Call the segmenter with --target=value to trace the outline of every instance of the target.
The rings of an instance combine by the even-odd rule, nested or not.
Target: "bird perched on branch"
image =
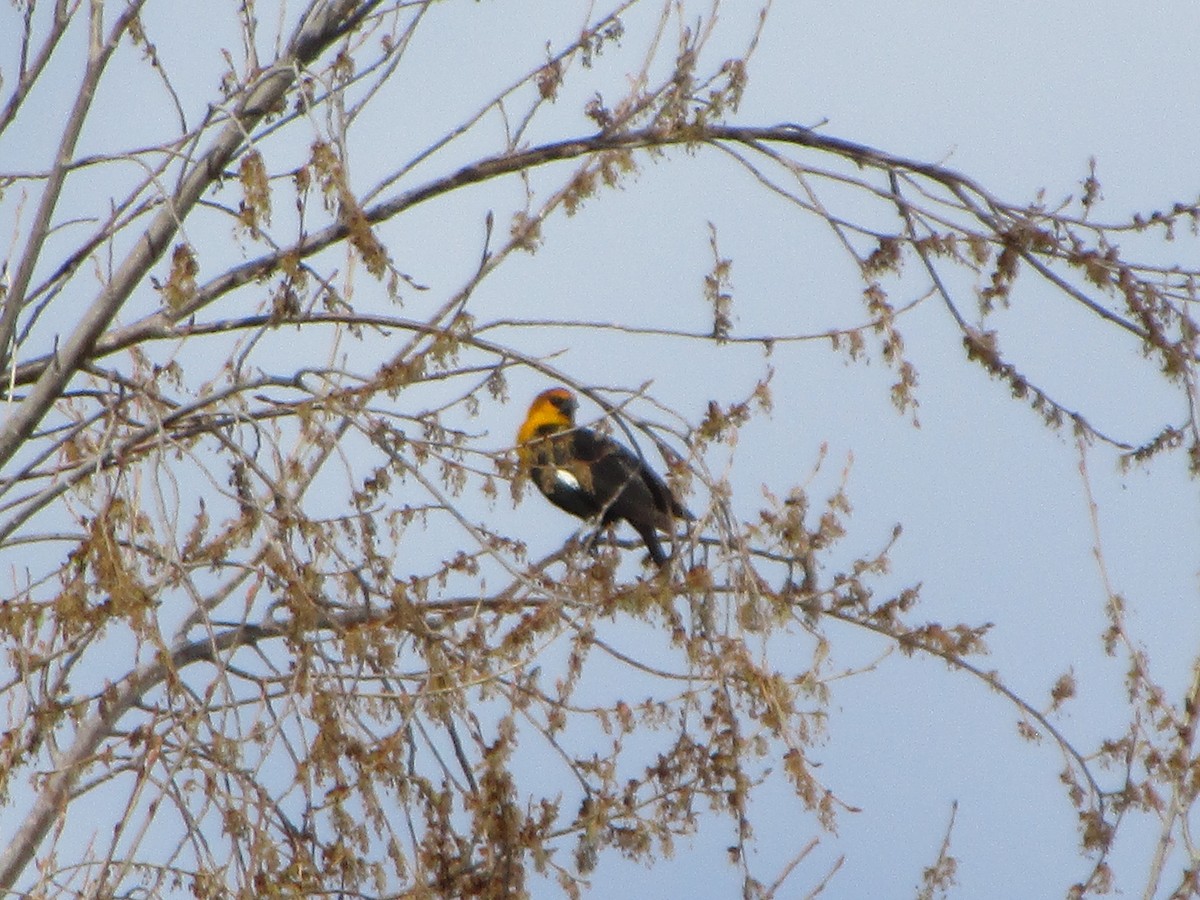
[[[569,390],[559,387],[544,391],[534,399],[516,437],[521,464],[543,495],[558,507],[584,520],[598,519],[601,527],[625,520],[639,533],[653,561],[661,568],[667,560],[656,531],[673,531],[673,520],[693,518],[672,494],[665,482],[633,451],[609,437],[575,425],[576,398]]]

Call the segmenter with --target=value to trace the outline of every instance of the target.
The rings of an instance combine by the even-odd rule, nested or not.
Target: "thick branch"
[[[766,143],[790,144],[830,153],[874,169],[913,172],[947,187],[971,212],[992,229],[1000,227],[989,194],[968,177],[944,167],[894,155],[860,144],[795,125],[788,124],[765,127],[733,126],[709,126],[669,131],[653,128],[572,139],[485,159],[364,209],[364,215],[372,224],[386,221],[423,202],[448,194],[459,188],[544,165],[610,151],[717,142],[733,142],[759,149]],[[189,302],[174,310],[164,310],[102,336],[95,343],[93,358],[98,358],[146,339],[174,336],[173,324],[190,316],[232,290],[268,275],[285,259],[308,258],[347,237],[348,225],[339,222],[306,236],[300,243],[262,256],[228,270],[197,289]],[[14,374],[13,384],[27,384],[41,377],[56,359],[48,354],[19,366]],[[980,202],[970,202],[970,194],[980,198]]]
[[[19,259],[0,317],[0,371],[7,369],[10,356],[17,349],[12,346],[17,322],[34,269],[50,231],[50,223],[60,197],[70,166],[70,161],[101,77],[126,28],[139,11],[145,0],[138,0],[119,18],[107,40],[100,38],[102,5],[92,4],[89,23],[91,31],[87,65],[72,109],[67,118],[55,157],[31,225],[27,244]],[[66,22],[60,16],[56,18],[56,28],[65,28]]]
[[[151,690],[162,683],[169,674],[195,662],[215,660],[219,654],[229,649],[276,635],[276,632],[260,628],[235,628],[222,633],[212,640],[206,637],[183,646],[171,655],[169,664],[160,659],[140,667],[115,685],[111,693],[107,692],[95,716],[85,722],[76,733],[72,744],[56,761],[56,767],[46,778],[32,808],[9,844],[0,855],[0,894],[7,895],[30,861],[54,822],[66,807],[69,795],[85,765],[124,715]]]
[[[84,361],[92,354],[94,343],[177,234],[182,223],[204,191],[209,188],[243,144],[250,130],[280,104],[296,79],[296,74],[379,2],[360,3],[342,0],[326,5],[298,29],[291,42],[290,50],[245,90],[227,125],[181,180],[178,190],[169,199],[69,336],[43,367],[33,388],[0,427],[0,467],[6,464],[36,427]]]

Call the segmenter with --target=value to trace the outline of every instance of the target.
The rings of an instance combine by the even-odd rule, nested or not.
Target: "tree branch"
[[[301,70],[381,0],[360,4],[351,0],[327,3],[296,30],[287,53],[243,91],[230,120],[207,151],[199,157],[111,279],[43,369],[34,387],[0,427],[0,467],[6,464],[38,424],[93,349],[95,342],[174,238],[192,208],[245,142],[248,131],[279,105]],[[25,287],[14,281],[9,310],[17,308]],[[26,284],[33,265],[31,260],[24,277]]]

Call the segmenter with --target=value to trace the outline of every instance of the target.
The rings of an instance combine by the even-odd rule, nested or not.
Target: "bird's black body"
[[[518,436],[518,441],[531,478],[543,495],[561,509],[582,519],[598,519],[602,526],[625,520],[639,533],[656,565],[663,566],[667,559],[657,535],[658,530],[671,531],[676,518],[689,518],[688,513],[674,497],[665,482],[632,451],[608,436],[573,425],[574,397],[562,388],[539,394]]]

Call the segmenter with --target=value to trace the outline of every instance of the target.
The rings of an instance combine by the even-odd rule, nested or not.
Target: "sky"
[[[1200,84],[1195,10],[1184,4],[1155,4],[1152,11],[1124,4],[776,3],[757,51],[739,123],[825,123],[826,132],[961,171],[1012,202],[1076,195],[1094,157],[1104,191],[1098,216],[1117,219],[1197,195],[1194,149],[1199,125],[1186,87]],[[1122,663],[1099,653],[1104,601],[1076,444],[1069,436],[1051,433],[1003,387],[963,362],[958,335],[941,308],[927,303],[901,327],[921,380],[918,430],[891,410],[880,366],[845,366],[824,348],[804,344],[773,357],[776,413],[743,433],[732,471],[748,515],[763,483],[778,491],[813,465],[820,445],[829,445],[828,475],[853,454],[851,544],[862,553],[882,543],[897,520],[905,526],[892,566],[896,584],[923,583],[921,615],[937,621],[995,622],[984,664],[1039,703],[1059,675],[1074,670],[1084,687],[1059,724],[1081,742],[1117,720],[1110,698],[1121,694]],[[829,897],[903,896],[935,857],[955,800],[958,806],[952,847],[959,861],[959,897],[1057,897],[1088,868],[1075,854],[1076,822],[1057,781],[1063,761],[1053,745],[1031,746],[1016,737],[1015,711],[979,684],[947,675],[944,664],[891,657],[873,674],[833,685],[834,711],[818,760],[825,783],[860,812],[842,815],[839,830],[799,866],[793,885],[811,886],[844,854]],[[600,317],[655,324],[690,315],[702,327],[698,277],[680,280],[679,269],[704,271],[708,221],[716,225],[722,253],[733,259],[736,330],[810,330],[856,321],[857,277],[817,227],[755,193],[753,184],[711,154],[649,165],[629,189],[598,198],[584,214],[549,227],[546,250],[479,302],[537,310],[601,306]],[[1101,448],[1086,453],[1109,576],[1132,605],[1131,621],[1158,674],[1179,696],[1198,646],[1198,493],[1175,459],[1121,474],[1113,453]],[[1067,404],[1094,412],[1096,425],[1137,442],[1164,416],[1178,420],[1184,412],[1136,350],[1043,291],[1020,287],[1002,323],[1002,345],[1017,365]],[[692,350],[664,360],[651,345],[622,342],[621,355],[680,409],[699,411],[707,397],[744,393],[765,370],[761,355],[728,353],[715,360]],[[668,869],[694,895],[708,893],[721,868],[723,835],[704,835]],[[764,857],[785,858],[811,835],[782,800],[759,836]],[[1114,860],[1120,886],[1140,886],[1154,829],[1130,827]],[[848,666],[870,664],[885,648],[843,628],[835,653]],[[609,354],[575,344],[562,365],[610,383]],[[635,869],[597,880],[598,894],[635,887],[644,875]],[[1183,234],[1171,249],[1181,264],[1196,265],[1197,241]],[[748,25],[726,11],[730,48],[743,44]]]
[[[752,520],[763,496],[807,480],[815,503],[836,486],[847,464],[853,514],[842,554],[873,553],[903,523],[886,587],[922,584],[921,619],[994,624],[984,665],[1037,704],[1068,670],[1078,675],[1082,693],[1055,722],[1084,748],[1120,724],[1123,663],[1100,652],[1104,600],[1081,461],[1099,510],[1099,534],[1109,580],[1130,601],[1130,625],[1172,699],[1178,700],[1200,647],[1200,494],[1177,455],[1123,472],[1109,447],[1080,450],[1069,434],[1049,431],[1001,385],[964,361],[959,334],[942,306],[927,300],[901,321],[907,352],[919,371],[919,428],[894,410],[887,394],[893,376],[880,362],[848,364],[823,341],[781,345],[773,351],[564,330],[502,333],[527,352],[561,352],[554,364],[597,387],[652,384],[653,394],[694,424],[711,400],[739,400],[771,369],[775,412],[748,425],[727,464],[738,514]],[[1062,4],[853,0],[836,4],[775,0],[752,61],[748,94],[732,121],[743,124],[800,123],[898,155],[948,165],[1014,203],[1077,196],[1093,158],[1104,190],[1096,217],[1115,220],[1196,197],[1200,19],[1186,2]],[[763,792],[756,848],[762,873],[773,873],[814,836],[821,841],[788,881],[800,897],[844,856],[826,897],[906,896],[933,860],[956,802],[952,851],[959,861],[957,897],[1059,897],[1088,867],[1078,856],[1075,817],[1057,780],[1063,761],[1053,744],[1032,745],[1016,737],[1016,711],[1001,698],[936,661],[900,657],[883,642],[836,623],[828,628],[838,666],[872,671],[834,681],[827,736],[813,754],[824,784],[856,811],[842,813],[837,835],[820,834],[780,788]],[[711,260],[710,223],[732,268],[735,333],[809,333],[864,321],[858,275],[822,224],[766,194],[725,156],[705,149],[647,161],[621,189],[601,192],[575,216],[552,219],[539,253],[515,258],[478,290],[469,307],[477,320],[551,316],[703,330],[711,323],[700,290]],[[406,70],[359,128],[351,175],[361,190],[479,106],[497,84],[516,79],[578,30],[585,3],[529,2],[518,18],[507,4],[485,1],[436,7],[412,46]],[[1186,412],[1134,346],[1030,280],[995,319],[1005,352],[1024,372],[1101,429],[1136,444]],[[456,290],[478,262],[484,211],[519,207],[524,190],[508,179],[417,209],[377,229],[401,268],[428,287],[412,308],[432,308]],[[652,873],[614,859],[596,872],[595,896],[629,895],[650,879],[682,896],[730,896],[737,876],[725,861],[728,827],[706,828]],[[567,84],[553,114],[531,131],[531,142],[589,132],[581,106],[597,89],[618,97],[658,7],[628,16],[625,38],[588,76]],[[219,31],[194,48],[153,4],[147,21],[181,85],[212,85],[221,70]],[[506,500],[479,514],[523,532],[534,558],[557,547],[575,524],[528,496],[516,512]],[[507,448],[530,396],[549,385],[541,374],[519,370],[509,380],[513,402],[482,411],[474,425],[487,449]],[[1119,887],[1139,894],[1155,829],[1128,823],[1113,859]],[[712,60],[739,53],[757,25],[753,4],[728,1],[709,51]],[[499,124],[489,119],[475,136],[414,173],[414,183],[498,146]],[[114,114],[85,133],[84,146],[99,149],[137,139],[152,117]],[[32,128],[21,141],[0,142],[0,167],[9,170],[41,150]],[[1196,236],[1184,233],[1158,252],[1194,269],[1200,261]],[[896,303],[916,298],[922,283],[911,260],[905,277],[888,283]],[[807,651],[802,634],[757,648],[772,657]],[[833,191],[829,198],[848,214],[877,215],[879,209]],[[613,640],[635,646],[642,636],[614,625]],[[66,102],[70,81],[64,78],[43,102]],[[688,21],[709,4],[686,2]],[[304,145],[275,149],[303,159]],[[108,103],[122,103],[119,78]],[[975,308],[966,281],[963,310]]]

